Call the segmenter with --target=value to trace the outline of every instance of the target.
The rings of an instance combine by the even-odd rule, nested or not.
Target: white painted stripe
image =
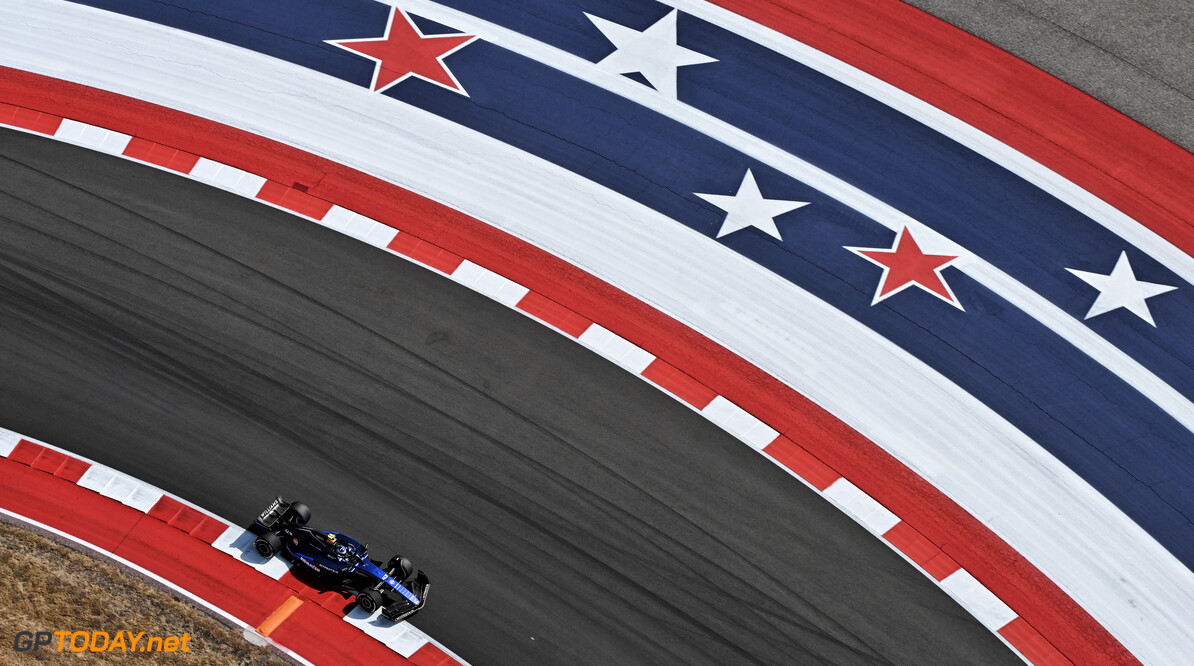
[[[131,139],[128,135],[82,123],[69,119],[64,119],[54,136],[58,139],[110,154],[119,155],[124,151]]]
[[[529,289],[472,262],[466,260],[451,275],[452,279],[509,307],[513,307],[528,293]]]
[[[778,437],[778,432],[724,397],[718,395],[701,411],[704,416],[753,448],[760,451]]]
[[[326,216],[321,220],[316,221],[320,224],[336,231],[343,232],[359,214],[337,205],[333,205]]]
[[[382,225],[374,219],[358,214],[356,214],[349,222],[342,232],[359,240],[366,238],[377,227]]]
[[[17,433],[4,429],[0,429],[0,457],[8,457],[20,441],[22,437]]]
[[[213,541],[211,546],[252,567],[258,571],[276,580],[289,570],[289,564],[280,557],[265,558],[258,554],[253,544],[256,539],[256,535],[240,527],[232,525]]]
[[[1018,616],[1011,609],[964,569],[960,569],[941,581],[941,585],[981,622],[993,631],[997,631]]]
[[[644,350],[599,325],[594,322],[578,339],[581,343],[605,357],[615,362],[636,375],[641,373],[648,367],[655,357]]]
[[[832,197],[894,231],[909,227],[926,253],[960,255],[952,265],[965,272],[1006,300],[1066,339],[1172,415],[1188,429],[1194,433],[1194,403],[1142,365],[1078,320],[996,267],[938,232],[867,193],[791,154],[728,123],[637,83],[621,75],[594,67],[593,63],[510,30],[427,0],[402,0],[403,8],[430,19],[447,24],[552,67],[672,118],[785,173]]]
[[[100,494],[110,498],[121,502],[130,497],[139,484],[133,479],[117,472],[114,472],[107,482],[99,491]]]
[[[367,232],[360,237],[361,240],[377,248],[386,248],[393,240],[397,236],[398,231],[384,224],[378,223]]]
[[[901,521],[896,515],[845,478],[839,478],[823,492],[826,496],[853,516],[861,523],[877,535],[882,535]]]
[[[153,487],[138,483],[131,493],[121,501],[122,503],[138,510],[144,513],[148,512],[164,495],[163,492]]]
[[[115,475],[114,471],[101,465],[92,464],[77,482],[78,485],[96,492],[100,492]]]
[[[223,164],[201,157],[189,175],[198,180],[247,197],[255,198],[267,180],[263,177],[249,173],[238,168]]]
[[[345,234],[379,248],[386,248],[397,235],[398,231],[373,219],[344,208],[334,204],[322,220],[315,220],[322,225]]]
[[[1030,182],[1144,251],[1188,282],[1194,284],[1194,259],[1137,221],[1038,162],[989,135],[900,89],[835,58],[801,43],[777,31],[767,28],[704,0],[672,0],[669,4],[696,17],[712,22],[830,77],[873,98],[945,135]]]
[[[394,623],[382,617],[380,608],[371,613],[364,612],[359,606],[355,606],[344,618],[345,621],[382,643],[387,645],[391,640],[407,637],[409,624],[405,622]]]
[[[386,643],[387,647],[405,658],[408,658],[430,641],[428,636],[416,627],[407,622],[401,623],[402,630],[393,634]]]
[[[697,233],[557,167],[440,118],[302,68],[199,37],[69,3],[23,0],[0,6],[0,56],[9,66],[70,80],[176,108],[315,152],[432,198],[534,244],[616,286],[705,335],[780,379],[871,439],[975,515],[1074,597],[1138,657],[1159,662],[1194,651],[1194,632],[1178,618],[1194,616],[1194,575],[1089,485],[1011,425],[923,363],[836,310]],[[875,386],[902,386],[875,399]],[[113,41],[126,47],[112,52]]]

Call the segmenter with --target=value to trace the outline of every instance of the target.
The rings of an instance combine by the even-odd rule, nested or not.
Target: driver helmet
[[[337,541],[336,533],[328,532],[325,537],[325,543],[330,546],[335,545]]]

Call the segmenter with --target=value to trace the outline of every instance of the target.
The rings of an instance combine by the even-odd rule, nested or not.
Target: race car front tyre
[[[279,536],[272,532],[265,532],[258,537],[254,543],[255,548],[259,555],[263,557],[271,557],[281,549],[281,540]]]
[[[372,613],[382,604],[382,596],[378,591],[371,589],[358,593],[356,600],[359,607],[366,612]]]
[[[311,515],[310,511],[307,505],[302,502],[296,501],[291,503],[284,516],[284,521],[301,525],[305,525],[309,522]]]

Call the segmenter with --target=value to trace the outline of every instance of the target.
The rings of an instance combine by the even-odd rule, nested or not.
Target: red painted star
[[[424,36],[405,11],[392,7],[384,37],[340,40],[328,40],[326,42],[366,57],[376,62],[371,88],[380,93],[411,76],[415,76],[466,95],[467,93],[444,63],[443,58],[474,40],[475,36],[458,34]]]
[[[922,251],[909,230],[905,227],[900,232],[892,249],[845,247],[853,252],[882,267],[883,271],[872,305],[914,285],[964,311],[940,272],[959,256],[926,254]]]

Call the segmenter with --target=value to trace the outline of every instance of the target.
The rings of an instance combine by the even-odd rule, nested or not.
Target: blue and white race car
[[[258,536],[253,545],[261,556],[270,557],[277,554],[309,570],[339,591],[355,594],[357,603],[363,611],[372,612],[381,607],[383,617],[396,622],[410,617],[425,606],[430,584],[424,572],[415,568],[409,559],[395,555],[385,566],[368,557],[367,546],[341,533],[320,531],[306,526],[311,513],[303,502],[285,502],[279,496],[259,515],[249,530]]]

